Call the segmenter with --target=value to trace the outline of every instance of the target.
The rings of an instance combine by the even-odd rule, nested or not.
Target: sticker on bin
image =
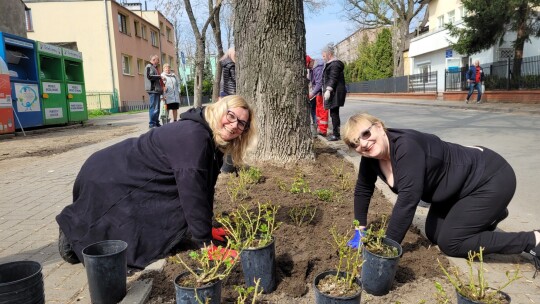
[[[63,113],[62,108],[46,108],[45,111],[45,115],[46,119],[54,119],[63,118]]]
[[[84,104],[81,102],[70,102],[70,111],[73,112],[84,112]]]
[[[44,82],[43,83],[43,91],[44,93],[53,94],[60,94],[61,92],[61,90],[60,83]]]
[[[82,94],[82,85],[72,84],[68,84],[68,93],[77,94]]]
[[[41,112],[41,109],[38,94],[39,90],[37,84],[14,83],[14,93],[16,98],[17,104],[17,112]]]
[[[42,53],[43,52],[60,56],[62,55],[62,50],[60,47],[44,43],[40,42],[39,43],[39,49]]]
[[[72,50],[64,48],[62,50],[64,56],[73,58],[77,59],[82,60],[82,53],[77,51]]]

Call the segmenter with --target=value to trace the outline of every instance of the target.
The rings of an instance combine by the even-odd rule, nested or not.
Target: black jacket
[[[397,242],[401,242],[413,220],[416,209],[420,200],[434,204],[453,204],[458,200],[470,194],[476,188],[486,169],[496,172],[497,168],[485,168],[485,159],[487,155],[496,153],[487,149],[482,152],[479,148],[461,146],[457,144],[446,142],[434,135],[406,129],[388,129],[387,134],[390,146],[390,158],[394,174],[394,184],[391,190],[398,194],[387,230],[387,236]],[[354,205],[355,217],[362,225],[366,225],[368,208],[377,177],[386,182],[385,177],[381,170],[377,159],[362,157],[355,192]],[[501,157],[497,155],[501,160],[501,164],[506,163]]]
[[[236,93],[236,83],[235,68],[235,64],[231,59],[227,58],[221,62],[222,67],[223,85],[222,91],[226,93],[228,95],[235,95]]]
[[[82,261],[82,251],[87,245],[104,240],[122,240],[128,243],[127,254],[127,264],[132,267],[143,268],[153,261],[166,255],[170,249],[180,241],[180,237],[189,229],[194,240],[200,244],[211,241],[214,189],[221,166],[223,154],[215,148],[212,132],[204,118],[202,108],[183,113],[179,122],[152,129],[139,137],[125,140],[91,155],[83,165],[75,181],[73,192],[73,204],[66,207],[56,218],[59,225],[72,245],[78,257]]]
[[[324,102],[325,109],[330,109],[344,106],[346,95],[346,91],[344,75],[344,64],[339,60],[335,60],[327,63],[324,68],[323,75],[323,85],[322,89],[323,95],[329,86],[332,90],[330,100]]]
[[[144,77],[145,90],[149,93],[159,94],[163,93],[163,89],[161,83],[161,76],[159,72],[155,66],[150,63],[146,65],[144,73],[145,79]]]

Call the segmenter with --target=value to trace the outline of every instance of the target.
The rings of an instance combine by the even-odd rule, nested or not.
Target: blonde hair
[[[236,62],[235,50],[234,47],[230,47],[220,59],[220,61],[222,61],[228,58],[229,58],[234,62]]]
[[[205,118],[213,132],[214,140],[216,144],[220,149],[223,152],[231,155],[235,165],[242,165],[247,152],[250,148],[255,146],[257,139],[257,132],[254,112],[252,108],[245,100],[245,99],[238,95],[230,95],[223,98],[218,101],[207,106],[204,111]],[[248,124],[249,128],[243,132],[240,136],[229,142],[225,141],[219,136],[221,127],[220,125],[224,115],[226,116],[228,109],[239,107],[248,110],[249,115]]]
[[[351,145],[353,139],[354,141],[359,134],[353,134],[356,128],[360,123],[365,121],[369,122],[373,124],[379,123],[383,128],[386,132],[387,129],[383,121],[376,117],[367,113],[358,113],[350,117],[342,129],[343,140],[347,145]]]
[[[168,63],[164,63],[166,64],[163,64],[162,68],[163,67],[164,70],[167,66],[168,67],[170,68],[172,66]]]

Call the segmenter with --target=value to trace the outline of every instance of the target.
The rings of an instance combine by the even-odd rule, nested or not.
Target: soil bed
[[[276,219],[283,223],[275,234],[277,272],[278,276],[277,288],[274,292],[262,296],[262,303],[315,303],[312,287],[314,277],[323,271],[335,269],[338,259],[336,252],[332,249],[332,237],[329,230],[334,224],[341,233],[352,228],[353,214],[353,194],[356,177],[353,166],[342,158],[336,151],[317,140],[315,144],[316,162],[304,166],[288,169],[268,165],[258,166],[263,176],[263,182],[251,186],[249,197],[240,202],[255,209],[258,203],[270,202],[280,206]],[[445,266],[449,265],[447,259],[421,235],[417,229],[411,228],[402,244],[404,253],[400,261],[393,288],[388,295],[380,297],[371,296],[363,292],[361,303],[434,303],[436,290],[434,284],[436,280],[444,286],[452,301],[456,299],[452,289],[446,281],[438,267],[437,259],[441,260]],[[175,303],[174,278],[184,270],[182,266],[168,260],[163,272],[146,275],[154,278],[154,283],[148,303]],[[229,179],[236,178],[234,174],[222,174],[218,180],[215,199],[215,214],[233,211],[240,203],[231,203],[227,190]],[[223,281],[222,303],[233,303],[238,298],[233,286],[244,285],[240,262],[228,278]],[[370,204],[369,222],[378,222],[383,214],[390,216],[392,206],[377,189]],[[308,206],[317,206],[317,211],[311,223],[298,226],[289,215],[291,208],[302,208]],[[289,191],[296,179],[306,182],[311,193],[294,194]],[[312,193],[321,189],[330,190],[333,195],[330,201],[322,201]],[[179,253],[185,261],[189,260],[185,245]]]

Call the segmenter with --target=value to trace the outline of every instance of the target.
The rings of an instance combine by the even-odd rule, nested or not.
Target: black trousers
[[[330,110],[330,116],[332,120],[333,131],[333,135],[337,137],[340,137],[340,125],[341,123],[339,113],[340,108],[339,106],[331,109]]]
[[[483,149],[486,156],[486,168],[483,176],[475,190],[467,196],[459,199],[454,203],[431,204],[426,221],[426,234],[429,240],[438,245],[442,252],[449,256],[460,257],[467,257],[469,251],[478,251],[480,247],[484,247],[484,253],[517,254],[534,247],[535,241],[534,232],[511,232],[489,231],[488,227],[503,214],[515,193],[516,185],[516,176],[510,165],[499,155],[488,149]]]

